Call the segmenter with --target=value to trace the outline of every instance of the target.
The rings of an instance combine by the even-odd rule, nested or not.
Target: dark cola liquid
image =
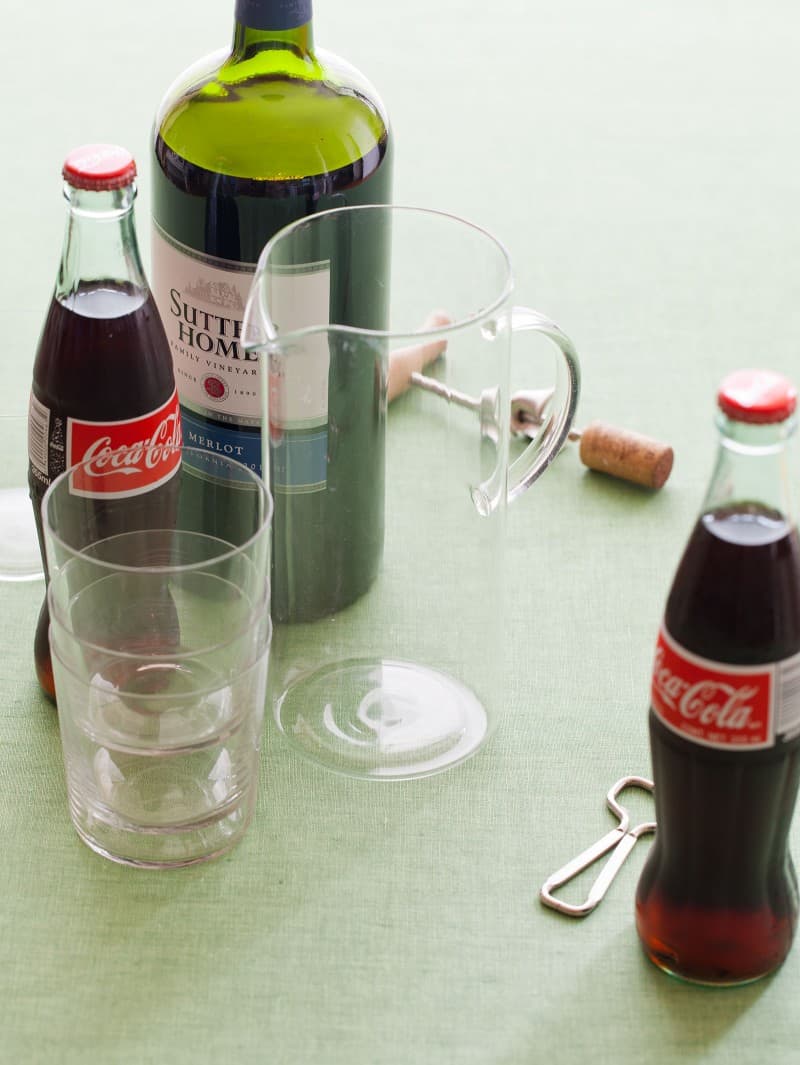
[[[650,709],[650,733],[658,830],[636,892],[637,929],[649,956],[659,967],[688,980],[718,984],[746,982],[770,972],[782,962],[793,940],[797,911],[797,882],[786,844],[800,779],[800,737],[752,753],[718,750],[687,741],[666,727]],[[719,510],[703,516],[695,528],[678,569],[668,601],[664,623],[675,641],[691,652],[720,663],[748,665],[778,661],[800,652],[800,548],[796,531],[778,515],[754,506]]]
[[[76,291],[61,301],[53,297],[41,336],[34,365],[32,390],[35,398],[49,410],[49,425],[40,445],[46,454],[46,472],[29,462],[29,490],[34,509],[43,561],[46,565],[42,530],[41,501],[48,486],[67,466],[68,418],[107,422],[136,418],[155,409],[170,397],[174,389],[172,363],[161,321],[150,293],[125,283],[109,280],[81,284]],[[127,530],[131,507],[142,503],[97,500],[92,507],[95,537],[99,539]],[[35,668],[41,687],[50,698],[55,698],[48,638],[49,618],[45,599],[38,621],[34,645]],[[147,505],[162,510],[167,528],[174,508],[173,487],[169,482],[148,495]]]
[[[47,446],[47,473],[30,464],[30,489],[36,512],[37,522],[41,520],[38,506],[50,482],[66,468],[67,420],[73,418],[106,422],[119,421],[148,413],[169,398],[175,386],[172,365],[163,328],[151,295],[119,282],[107,281],[82,285],[64,301],[52,300],[39,343],[33,371],[33,395],[51,412]]]

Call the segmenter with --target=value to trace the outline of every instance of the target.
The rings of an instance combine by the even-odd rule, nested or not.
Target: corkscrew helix
[[[628,787],[638,787],[650,793],[654,790],[653,781],[637,776],[626,776],[617,781],[607,793],[606,802],[608,808],[619,818],[619,824],[547,878],[540,891],[540,899],[543,904],[564,914],[575,917],[584,917],[593,911],[602,900],[616,875],[640,837],[656,830],[656,821],[643,822],[630,828],[630,815],[617,798]],[[610,851],[611,855],[594,881],[585,900],[578,904],[567,903],[552,893],[592,865]]]

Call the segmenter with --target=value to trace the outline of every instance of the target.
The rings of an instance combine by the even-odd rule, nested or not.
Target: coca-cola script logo
[[[773,672],[771,666],[737,667],[705,660],[682,649],[662,627],[656,646],[651,695],[654,710],[668,727],[686,737],[706,746],[728,749],[735,747],[756,749],[774,745]]]
[[[132,496],[155,489],[169,479],[180,465],[181,425],[177,390],[161,407],[141,417],[115,422],[94,422],[69,419],[67,455],[70,466],[80,463],[71,475],[70,489],[73,494],[94,497],[117,498]]]

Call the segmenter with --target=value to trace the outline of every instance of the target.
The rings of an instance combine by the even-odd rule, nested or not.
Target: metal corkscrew
[[[582,463],[593,470],[652,489],[659,489],[665,484],[672,470],[674,455],[671,446],[638,433],[596,421],[583,429],[573,428],[568,435],[568,440],[579,443],[579,456]],[[489,422],[494,415],[496,400],[495,392],[482,394],[479,398],[449,387],[421,372],[444,353],[448,341],[439,339],[395,351],[390,355],[388,397],[390,402],[411,387],[422,389],[450,403],[479,414],[482,423]],[[554,394],[554,389],[518,391],[512,396],[510,426],[514,434],[533,438],[546,420],[548,406]],[[442,312],[434,312],[424,324],[423,331],[450,325],[451,319]]]

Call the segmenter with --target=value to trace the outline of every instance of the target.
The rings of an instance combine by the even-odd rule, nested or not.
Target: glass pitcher
[[[289,741],[307,756],[330,769],[358,777],[400,779],[429,775],[461,762],[482,746],[506,700],[503,547],[506,506],[528,488],[555,457],[570,428],[578,397],[579,365],[573,345],[557,326],[533,310],[512,305],[513,275],[507,250],[486,231],[454,216],[416,208],[368,206],[337,209],[299,220],[274,236],[260,257],[243,322],[244,346],[262,355],[264,400],[263,471],[274,498],[272,585],[273,639],[270,686],[275,720]],[[534,440],[510,461],[510,369],[513,336],[526,330],[542,334],[554,343],[553,396]]]

